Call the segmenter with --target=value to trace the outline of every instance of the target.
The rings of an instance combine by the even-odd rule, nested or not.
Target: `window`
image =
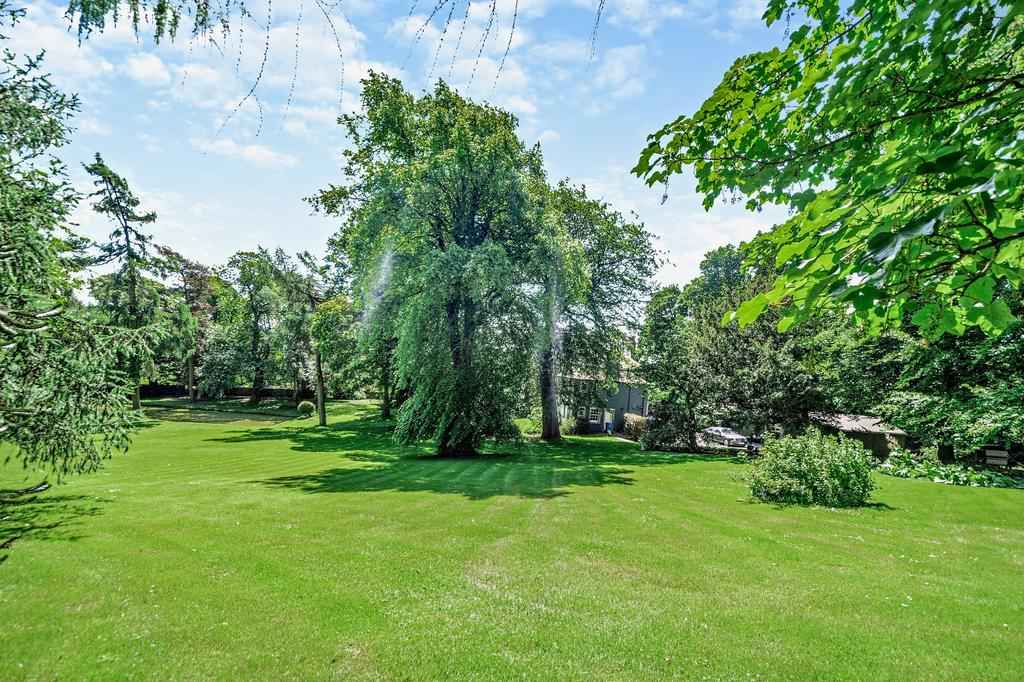
[[[579,407],[578,409],[577,416],[580,418],[584,418],[586,415],[586,408],[584,407]]]
[[[599,422],[599,408],[595,407],[591,407],[589,413],[589,418],[590,422]]]

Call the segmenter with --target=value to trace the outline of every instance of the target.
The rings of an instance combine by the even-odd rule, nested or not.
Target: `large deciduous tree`
[[[55,149],[68,142],[70,119],[77,107],[76,99],[60,92],[44,74],[39,58],[20,58],[3,48],[7,31],[23,14],[0,0],[0,441],[13,447],[8,452],[28,467],[54,472],[59,476],[95,469],[106,456],[128,444],[132,419],[124,398],[129,383],[115,366],[121,348],[138,344],[137,334],[103,327],[81,318],[70,309],[75,282],[70,247],[77,239],[67,231],[69,216],[80,198],[68,183],[63,165],[54,156]]]
[[[626,352],[643,310],[643,303],[658,264],[650,233],[639,223],[630,221],[603,202],[587,198],[585,190],[563,181],[548,195],[546,228],[539,239],[535,258],[541,293],[538,313],[540,320],[539,384],[542,412],[542,438],[550,440],[560,438],[558,406],[560,393],[571,387],[563,379],[573,376],[585,376],[587,381],[571,384],[593,391],[604,383],[621,378]],[[593,404],[592,397],[574,396],[569,404]]]
[[[261,401],[267,378],[271,370],[271,348],[269,334],[280,305],[280,299],[274,288],[274,267],[270,255],[261,249],[257,251],[245,251],[234,254],[229,260],[227,266],[227,277],[238,293],[240,300],[237,308],[238,316],[235,329],[227,332],[225,346],[230,349],[233,341],[237,345],[241,362],[249,376],[251,389],[249,403],[255,405]],[[226,366],[231,368],[231,361],[227,359]],[[226,358],[230,358],[230,352],[225,352]]]
[[[406,93],[398,80],[374,73],[363,82],[363,114],[342,117],[353,144],[346,154],[346,185],[325,190],[315,201],[323,209],[344,215],[351,260],[361,291],[373,291],[384,262],[389,275],[377,285],[393,290],[401,302],[398,316],[396,357],[399,382],[411,392],[400,409],[395,434],[400,443],[433,438],[441,455],[472,455],[486,438],[509,439],[519,435],[510,415],[530,368],[531,310],[525,292],[527,264],[540,219],[530,198],[543,184],[539,151],[527,149],[516,136],[517,119],[502,110],[468,101],[440,82],[431,94],[418,98]]]
[[[781,270],[772,288],[743,303],[735,314],[744,325],[771,307],[786,306],[778,324],[784,329],[833,304],[874,329],[909,318],[927,335],[960,334],[972,325],[996,335],[1014,320],[1004,293],[1020,287],[1024,270],[1024,69],[1024,15],[1019,2],[984,0],[771,0],[764,16],[769,26],[784,18],[790,25],[784,47],[740,57],[696,114],[680,117],[652,135],[634,171],[653,185],[692,165],[707,209],[725,192],[744,195],[751,210],[770,203],[788,206],[793,216],[753,243],[754,257],[773,256]]]

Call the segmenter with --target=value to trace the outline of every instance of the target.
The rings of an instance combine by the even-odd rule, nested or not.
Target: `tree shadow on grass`
[[[514,496],[526,498],[553,498],[569,494],[572,488],[581,486],[630,485],[635,481],[631,476],[637,467],[715,459],[697,455],[640,451],[634,443],[606,437],[577,437],[555,444],[531,442],[520,445],[489,446],[481,454],[471,457],[440,457],[433,454],[429,446],[400,447],[392,442],[390,425],[365,412],[358,412],[354,418],[337,422],[325,428],[305,427],[249,429],[211,440],[228,443],[280,441],[290,444],[292,451],[313,453],[336,452],[347,464],[312,473],[262,480],[257,482],[271,487],[292,489],[310,493],[399,492],[435,492],[457,494],[475,500],[498,496]]]
[[[844,507],[829,507],[812,503],[770,501],[762,500],[751,496],[743,501],[750,505],[767,505],[777,510],[783,510],[796,508],[813,509],[831,509],[837,511],[847,511],[868,510],[881,511],[885,512],[890,511],[899,511],[899,507],[894,507],[884,502],[868,501],[861,505]]]
[[[153,420],[160,421],[225,424],[230,423],[277,423],[294,419],[289,416],[257,413],[232,412],[217,410],[204,410],[200,408],[185,409],[181,408],[143,407],[146,416]]]
[[[10,550],[25,540],[48,540],[73,541],[82,537],[77,530],[81,518],[98,515],[102,512],[101,501],[92,496],[55,493],[51,494],[33,494],[0,501],[0,564],[6,559]]]

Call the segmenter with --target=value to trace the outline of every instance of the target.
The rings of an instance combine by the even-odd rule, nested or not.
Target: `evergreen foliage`
[[[79,198],[68,183],[64,168],[53,153],[68,140],[68,121],[77,108],[77,100],[60,92],[43,73],[41,58],[19,58],[4,47],[0,50],[0,287],[0,441],[13,445],[13,456],[29,467],[64,475],[92,470],[106,457],[128,444],[132,419],[124,398],[128,390],[126,378],[116,365],[121,351],[144,342],[137,333],[122,333],[82,318],[70,308],[75,268],[79,256],[70,249],[81,241],[67,230],[69,215]],[[0,47],[6,38],[5,33],[23,14],[0,0]]]

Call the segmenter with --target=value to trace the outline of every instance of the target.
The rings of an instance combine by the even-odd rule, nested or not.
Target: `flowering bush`
[[[1024,478],[986,469],[978,469],[968,466],[941,463],[933,453],[928,451],[916,455],[901,449],[894,449],[886,460],[879,468],[882,473],[899,478],[926,478],[938,483],[963,486],[1013,488],[1024,489]]]
[[[861,443],[838,436],[827,436],[812,428],[800,436],[769,440],[761,450],[760,457],[752,463],[752,470],[749,480],[752,496],[763,501],[793,504],[814,504],[831,507],[855,507],[865,503],[874,485],[871,479],[871,456]]]
[[[624,423],[623,430],[625,435],[629,438],[635,441],[640,439],[646,428],[646,419],[642,416],[635,414],[627,413],[624,418]]]

